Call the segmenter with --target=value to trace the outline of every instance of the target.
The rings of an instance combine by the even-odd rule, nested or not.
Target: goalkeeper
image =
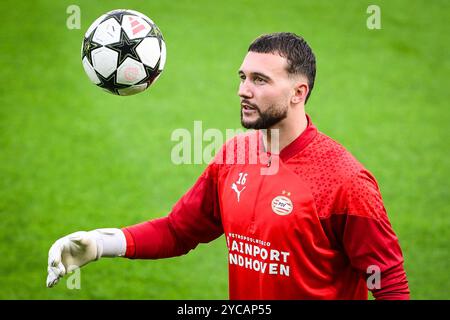
[[[367,299],[369,289],[376,299],[409,299],[409,291],[401,248],[388,218],[377,183],[373,175],[342,146],[318,130],[305,111],[305,105],[313,89],[316,70],[315,56],[304,39],[292,33],[274,33],[259,37],[251,44],[238,73],[240,80],[238,95],[241,103],[241,124],[246,128],[255,130],[236,137],[226,143],[196,182],[177,202],[168,216],[120,229],[99,229],[87,232],[75,232],[56,241],[49,251],[47,286],[52,287],[66,274],[76,268],[103,257],[124,257],[132,259],[156,259],[179,256],[187,253],[201,243],[207,243],[224,234],[229,254],[229,299]]]

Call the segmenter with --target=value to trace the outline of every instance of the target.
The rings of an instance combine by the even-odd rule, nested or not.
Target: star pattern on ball
[[[119,53],[118,60],[118,66],[121,65],[124,60],[129,57],[137,61],[141,61],[136,51],[137,46],[142,42],[143,38],[137,39],[129,39],[125,31],[121,28],[121,34],[119,42],[107,45],[105,46]]]
[[[116,78],[116,72],[114,72],[107,78],[103,77],[102,75],[97,72],[96,72],[98,77],[101,82],[101,83],[97,85],[109,91],[114,94],[119,94],[117,90],[117,89],[121,89],[129,87],[129,85],[125,85],[117,83]]]
[[[125,10],[116,10],[108,15],[105,19],[106,20],[112,18],[114,18],[119,24],[120,25],[122,24],[122,20],[124,15],[126,14],[130,14]]]
[[[155,25],[153,25],[151,24],[152,27],[151,30],[147,36],[154,36],[158,38],[159,39],[163,39],[162,34],[158,27]]]
[[[154,69],[148,66],[144,65],[144,68],[146,72],[146,77],[138,83],[136,84],[140,84],[147,83],[149,87],[155,80],[161,72],[156,68]]]
[[[83,40],[82,59],[83,61],[84,57],[86,57],[91,65],[93,65],[91,53],[94,50],[103,46],[93,41],[93,36],[95,32],[93,30],[89,36],[84,38]]]

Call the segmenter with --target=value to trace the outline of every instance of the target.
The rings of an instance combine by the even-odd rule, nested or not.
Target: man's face
[[[265,53],[248,52],[239,70],[240,84],[238,93],[241,101],[241,123],[244,128],[251,129],[268,129],[287,117],[290,98],[294,92],[292,80],[288,78],[287,67],[287,60],[277,54]]]

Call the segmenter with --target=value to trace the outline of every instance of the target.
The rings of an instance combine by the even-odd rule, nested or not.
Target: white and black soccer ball
[[[161,32],[155,23],[149,18],[143,14],[133,10],[118,9],[108,12],[95,20],[85,33],[81,51],[82,64],[90,80],[98,86],[113,94],[120,95],[132,95],[146,90],[159,76],[164,68],[166,57],[166,46]]]

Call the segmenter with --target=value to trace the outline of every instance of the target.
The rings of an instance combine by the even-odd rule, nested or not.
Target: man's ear
[[[309,91],[309,86],[307,82],[305,81],[298,81],[295,86],[294,89],[294,94],[291,99],[291,102],[295,104],[297,104],[301,102],[305,102],[307,96]]]

